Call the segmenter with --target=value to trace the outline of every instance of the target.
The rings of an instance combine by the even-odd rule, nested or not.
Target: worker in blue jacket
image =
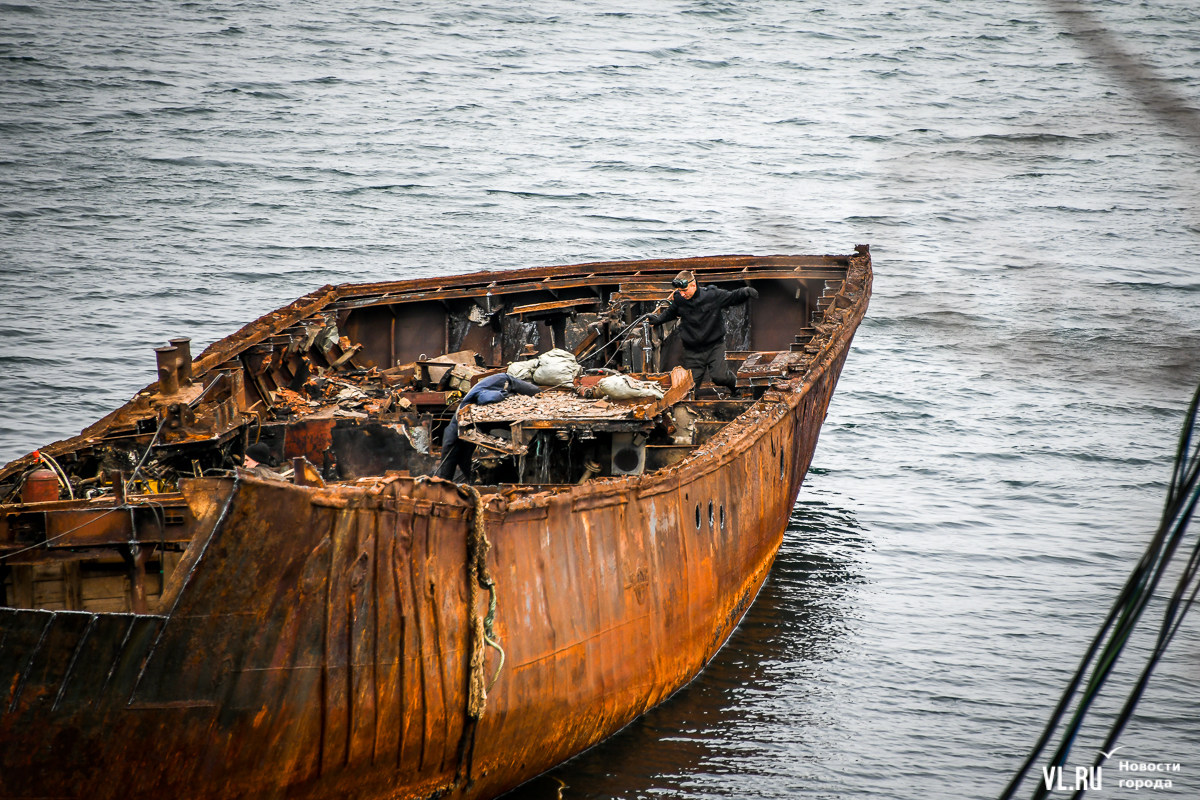
[[[728,369],[725,357],[725,328],[721,310],[725,307],[742,304],[759,295],[754,287],[743,287],[730,291],[712,286],[699,287],[692,272],[686,270],[679,273],[671,283],[677,288],[667,306],[649,318],[650,325],[659,325],[676,318],[681,319],[680,334],[683,346],[682,366],[691,370],[697,389],[707,372],[714,384],[733,390],[736,388],[736,378]]]
[[[535,385],[505,373],[486,377],[473,386],[459,403],[458,410],[471,405],[484,405],[499,402],[513,394],[530,395],[536,394],[542,389]],[[443,433],[442,458],[435,475],[446,480],[452,480],[457,470],[461,469],[465,480],[470,481],[471,461],[476,445],[458,438],[457,409],[455,415]]]

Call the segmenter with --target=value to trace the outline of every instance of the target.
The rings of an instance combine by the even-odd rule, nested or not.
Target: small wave
[[[701,3],[699,8],[686,9],[680,13],[686,16],[718,17],[727,16],[739,16],[743,14],[741,6],[736,4]]]
[[[645,51],[644,54],[657,58],[666,59],[681,55],[685,55],[691,52],[692,48],[688,47],[676,47],[674,48],[667,48]]]
[[[61,129],[63,125],[31,120],[17,122],[12,122],[0,121],[0,132],[32,132],[43,133],[47,131]]]
[[[561,195],[544,193],[511,190],[489,189],[485,193],[489,195],[509,195],[526,199],[570,200],[585,199],[592,199],[595,197],[588,193],[565,194]]]
[[[233,162],[228,162],[196,156],[187,156],[185,157],[144,157],[143,160],[153,163],[157,163],[178,166],[187,166],[191,167],[200,166],[204,166],[225,168],[235,166]]]
[[[200,106],[169,106],[160,108],[154,110],[155,113],[166,115],[173,115],[186,116],[196,114],[211,114],[215,112],[211,108]]]
[[[1179,284],[1156,283],[1154,282],[1118,281],[1111,284],[1139,292],[1147,292],[1156,293],[1181,291],[1187,293],[1195,293],[1200,292],[1200,284],[1193,283]]]
[[[433,187],[420,184],[383,184],[377,185],[355,187],[334,192],[334,194],[338,194],[346,196],[354,196],[367,193],[380,192],[424,190],[432,191]]]
[[[1073,135],[1046,133],[1014,133],[1010,134],[985,134],[975,137],[973,141],[984,142],[996,141],[1015,144],[1065,144],[1089,141],[1102,141],[1112,139],[1113,135],[1109,133],[1097,133]]]
[[[0,3],[0,12],[17,13],[36,15],[41,15],[44,13],[39,7],[22,4],[16,4]]]
[[[60,359],[46,358],[32,356],[0,354],[0,365],[9,365],[7,366],[19,365],[51,366],[60,365],[64,362]]]
[[[809,31],[803,31],[801,34],[807,38],[832,41],[854,41],[853,37],[835,34],[819,30],[811,30]]]
[[[627,217],[599,214],[587,214],[582,216],[583,219],[594,219],[606,221],[628,223],[634,223],[652,225],[660,225],[665,224],[663,220],[650,219],[635,217]]]
[[[251,217],[249,218],[238,218],[226,220],[223,225],[230,226],[270,225],[273,221],[269,218],[263,217]]]
[[[1057,452],[1056,456],[1072,461],[1090,463],[1099,463],[1130,466],[1154,466],[1162,463],[1162,459],[1149,459],[1132,457],[1127,455],[1112,456],[1092,451],[1073,451],[1064,449]]]
[[[916,313],[909,315],[902,315],[897,318],[905,323],[918,322],[923,322],[943,326],[962,326],[977,330],[991,321],[983,316],[970,314],[952,309],[942,309]]]
[[[1096,208],[1076,207],[1061,205],[1053,206],[1040,206],[1036,208],[1041,211],[1053,211],[1084,214],[1106,214],[1111,213],[1116,209],[1110,208]]]
[[[902,227],[914,224],[913,222],[896,217],[884,216],[852,215],[844,218],[843,222],[864,223],[869,223],[882,226],[891,227]]]

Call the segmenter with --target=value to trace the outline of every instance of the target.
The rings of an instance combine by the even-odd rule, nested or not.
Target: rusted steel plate
[[[428,391],[426,392],[402,392],[398,394],[399,398],[406,399],[414,405],[420,407],[446,407],[449,401],[450,392],[436,391]]]
[[[332,430],[335,425],[335,420],[331,418],[300,420],[288,426],[284,446],[284,458],[289,459],[300,456],[317,465],[322,464],[323,454],[332,444]]]
[[[669,409],[684,398],[694,387],[694,377],[690,371],[682,367],[675,367],[671,373],[671,386],[665,393],[663,398],[659,403],[659,411]]]

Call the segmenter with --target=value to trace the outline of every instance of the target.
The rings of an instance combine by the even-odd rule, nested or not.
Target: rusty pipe
[[[110,480],[112,485],[114,505],[120,507],[126,505],[126,486],[124,476],[122,472],[114,470],[109,473]]]
[[[592,459],[588,459],[585,463],[585,470],[582,476],[577,483],[579,485],[586,483],[601,472],[601,466]]]
[[[191,339],[186,337],[169,339],[169,344],[177,348],[177,369],[178,381],[181,386],[191,386],[193,377],[192,368],[192,358],[190,350],[190,345]]]
[[[173,346],[155,348],[160,394],[165,395],[175,395],[179,390],[178,374],[176,364],[178,349]]]

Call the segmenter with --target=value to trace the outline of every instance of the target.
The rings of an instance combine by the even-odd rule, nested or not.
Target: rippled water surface
[[[843,252],[869,241],[876,264],[875,297],[847,364],[775,570],[742,627],[699,680],[613,739],[517,792],[522,797],[986,798],[996,795],[1025,752],[1156,523],[1181,414],[1200,373],[1200,158],[1071,36],[1051,5],[1037,2],[719,2],[462,4],[38,3],[0,5],[0,461],[77,432],[153,379],[152,346],[185,334],[202,346],[321,284],[612,259],[728,253]],[[1200,794],[1200,616],[1177,639],[1123,741],[1126,758],[1181,762],[1171,795]],[[1091,3],[1098,18],[1173,89],[1200,105],[1200,13],[1186,1]],[[1109,772],[1103,796],[1130,796]],[[1076,747],[1090,761],[1096,742],[1086,736]]]

